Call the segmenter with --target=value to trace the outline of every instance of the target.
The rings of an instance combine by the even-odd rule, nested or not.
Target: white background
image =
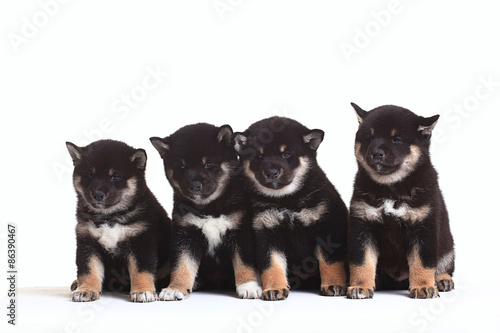
[[[228,123],[237,131],[243,131],[254,121],[277,114],[294,118],[310,128],[324,129],[326,136],[318,151],[319,162],[346,202],[350,200],[356,167],[353,150],[357,121],[349,103],[354,102],[368,110],[383,104],[401,105],[423,116],[442,114],[432,144],[432,160],[440,175],[440,183],[449,211],[457,256],[455,281],[468,283],[479,291],[493,294],[498,282],[499,225],[498,204],[498,160],[495,141],[499,121],[500,93],[499,4],[494,1],[279,1],[235,0],[171,1],[33,1],[5,0],[0,3],[0,50],[1,174],[2,178],[0,207],[1,267],[6,263],[5,245],[7,222],[18,225],[19,287],[46,286],[68,286],[76,276],[74,235],[76,198],[71,180],[71,163],[64,143],[68,140],[80,146],[99,138],[117,139],[148,152],[147,179],[149,186],[169,213],[172,208],[172,192],[164,176],[160,157],[149,142],[151,136],[167,136],[183,125],[198,122],[208,122],[219,126]],[[161,71],[159,83],[149,79],[150,71]],[[131,95],[133,107],[127,107],[123,100]],[[8,288],[2,277],[0,296]],[[144,79],[149,83],[149,91],[142,87]],[[343,49],[350,48],[356,52],[348,55]]]

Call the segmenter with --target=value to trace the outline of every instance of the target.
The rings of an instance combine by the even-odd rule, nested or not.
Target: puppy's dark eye
[[[111,176],[111,181],[115,182],[120,180],[122,179],[120,175],[115,174]]]
[[[396,137],[395,136],[392,140],[393,143],[402,143],[403,142],[400,138]]]
[[[262,159],[263,155],[261,154],[260,153],[257,157],[260,159]]]
[[[375,139],[372,137],[371,137],[367,140],[370,142],[371,142]]]
[[[204,168],[207,169],[212,168],[214,165],[214,163],[210,161],[206,163],[205,162]]]
[[[292,155],[292,153],[288,152],[284,152],[282,155],[283,158],[286,159],[290,158]]]
[[[93,179],[94,178],[94,174],[93,173],[89,173],[88,176],[89,179]]]

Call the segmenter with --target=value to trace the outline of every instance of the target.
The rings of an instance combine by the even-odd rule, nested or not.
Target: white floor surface
[[[475,285],[457,283],[457,290],[441,294],[440,298],[429,300],[411,300],[406,291],[377,291],[373,300],[351,300],[344,297],[323,297],[314,292],[292,291],[287,301],[267,302],[259,300],[239,300],[234,293],[212,292],[195,292],[186,300],[174,302],[157,302],[145,304],[130,303],[126,294],[116,294],[104,293],[99,301],[87,303],[75,303],[70,300],[70,293],[67,287],[39,288],[22,288],[18,291],[15,327],[7,324],[7,309],[3,307],[1,332],[28,332],[143,332],[147,331],[190,332],[236,332],[240,333],[265,332],[482,332],[500,332],[500,308],[491,289],[485,290]],[[1,304],[7,304],[8,299],[4,297]]]

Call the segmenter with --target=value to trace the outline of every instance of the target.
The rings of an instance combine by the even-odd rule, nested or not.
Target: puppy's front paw
[[[94,301],[99,299],[101,294],[101,290],[86,288],[77,288],[73,293],[72,297],[72,301],[77,302],[85,302]]]
[[[351,299],[369,299],[373,298],[374,294],[374,289],[370,287],[360,286],[352,286],[347,289],[347,297]]]
[[[426,299],[430,298],[439,297],[439,293],[436,287],[434,286],[419,286],[415,287],[410,287],[410,298]]]
[[[450,275],[446,274],[440,274],[442,275],[438,275],[436,278],[437,287],[439,291],[449,291],[453,289],[454,289],[454,283]]]
[[[321,295],[324,296],[342,296],[346,295],[346,286],[336,285],[328,285],[326,286],[322,286],[321,289]]]
[[[136,292],[131,292],[130,297],[132,302],[139,302],[144,303],[149,302],[153,302],[157,300],[157,295],[155,291],[134,291]]]
[[[261,298],[262,294],[262,289],[256,281],[250,281],[245,283],[244,283],[236,287],[236,291],[239,297],[245,299],[257,299]]]
[[[159,300],[166,301],[174,301],[186,299],[189,295],[191,291],[184,289],[186,290],[175,289],[167,287],[168,288],[165,288],[161,291],[159,296]]]
[[[262,295],[262,299],[265,300],[271,301],[284,300],[288,297],[289,291],[289,289],[284,288],[279,290],[273,289],[267,289],[263,291]]]

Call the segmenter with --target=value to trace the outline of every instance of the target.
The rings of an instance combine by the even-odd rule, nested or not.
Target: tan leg
[[[429,298],[438,297],[439,295],[438,291],[436,287],[436,268],[427,268],[423,266],[419,253],[419,249],[417,245],[413,250],[408,258],[409,267],[410,297],[413,298]]]
[[[370,244],[365,247],[364,261],[363,261],[362,265],[350,265],[350,286],[347,291],[347,297],[353,299],[358,299],[373,298],[375,287],[376,265],[377,267],[378,254],[374,247]]]
[[[263,291],[262,298],[265,300],[270,300],[274,301],[279,300],[285,300],[289,293],[289,287],[286,273],[287,269],[287,265],[286,258],[284,254],[276,251],[271,251],[270,258],[270,267],[261,273],[261,278],[263,287]]]
[[[182,300],[188,297],[192,291],[195,279],[198,271],[199,263],[186,252],[183,252],[180,256],[177,266],[172,270],[170,283],[168,287],[162,290],[159,296],[160,300],[168,301],[175,300]]]
[[[155,275],[149,272],[139,272],[139,271],[136,259],[130,255],[128,267],[131,281],[131,286],[130,297],[133,302],[154,302],[157,298],[154,281],[155,281]]]
[[[235,275],[235,279],[236,289],[237,293],[240,298],[244,298],[254,299],[262,297],[262,289],[258,282],[258,275],[255,269],[244,264],[237,250],[236,250],[233,257],[233,267]]]
[[[328,263],[324,258],[319,247],[318,247],[316,252],[319,263],[319,267],[321,280],[321,295],[328,296],[337,296],[346,295],[346,287],[347,281],[345,269],[345,263],[343,262]]]
[[[72,300],[78,302],[82,302],[93,301],[99,299],[102,292],[102,284],[104,276],[104,267],[102,261],[95,255],[91,255],[89,260],[89,264],[90,270],[89,274],[77,277],[77,287],[74,291],[72,296]]]

